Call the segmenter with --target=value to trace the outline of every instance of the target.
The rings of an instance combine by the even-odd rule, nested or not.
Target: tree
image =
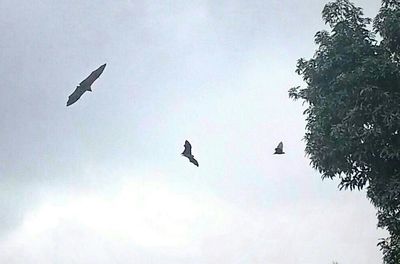
[[[378,226],[387,229],[390,236],[378,243],[384,254],[384,262],[388,264],[400,263],[400,0],[382,0],[382,6],[374,21],[374,30],[383,38],[379,43],[372,32],[366,26],[371,23],[371,19],[363,17],[362,9],[355,6],[348,0],[337,0],[326,5],[322,12],[323,21],[331,28],[330,32],[323,30],[316,33],[315,40],[318,47],[313,57],[309,60],[299,59],[296,72],[301,75],[306,84],[306,88],[294,87],[289,90],[289,96],[295,100],[300,99],[308,105],[304,112],[307,121],[305,138],[306,144],[306,153],[310,157],[312,166],[322,174],[322,178],[339,178],[339,189],[367,189],[367,196],[378,210]]]

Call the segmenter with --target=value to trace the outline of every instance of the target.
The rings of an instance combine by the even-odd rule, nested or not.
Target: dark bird
[[[99,77],[102,73],[104,70],[106,66],[106,64],[104,64],[90,74],[87,78],[80,83],[75,90],[69,97],[67,102],[67,106],[71,105],[77,101],[86,91],[88,91],[92,92],[91,87],[91,86]]]
[[[275,149],[275,153],[272,154],[285,154],[285,152],[283,152],[283,144],[281,141]]]
[[[191,152],[191,148],[192,148],[190,143],[186,140],[184,146],[184,151],[180,154],[188,158],[190,162],[194,164],[198,167],[199,165],[196,159],[194,159],[194,157]]]

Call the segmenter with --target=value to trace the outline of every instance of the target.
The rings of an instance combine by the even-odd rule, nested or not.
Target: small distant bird
[[[88,91],[92,92],[91,87],[91,86],[97,78],[98,79],[104,70],[106,66],[106,64],[104,64],[90,74],[87,78],[80,83],[75,90],[69,97],[67,102],[67,106],[71,105],[77,101],[86,91]]]
[[[272,154],[285,154],[285,152],[283,152],[283,144],[281,141],[275,149],[275,153]]]
[[[188,158],[190,162],[197,166],[198,167],[199,165],[197,161],[197,160],[194,159],[194,157],[191,152],[191,148],[192,148],[190,143],[186,140],[184,146],[184,151],[180,154]]]

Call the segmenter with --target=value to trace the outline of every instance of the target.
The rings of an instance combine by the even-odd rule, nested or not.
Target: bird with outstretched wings
[[[191,163],[192,163],[198,167],[199,165],[199,164],[192,154],[191,152],[191,148],[192,148],[190,143],[186,140],[184,146],[184,151],[180,154],[183,156],[187,157]]]
[[[275,153],[272,154],[285,154],[285,152],[283,152],[283,144],[281,141],[275,149]]]
[[[86,91],[92,91],[91,86],[94,82],[95,81],[97,80],[104,70],[106,66],[106,64],[104,64],[94,71],[85,79],[81,82],[80,83],[72,94],[68,97],[67,106],[71,105],[77,101]]]

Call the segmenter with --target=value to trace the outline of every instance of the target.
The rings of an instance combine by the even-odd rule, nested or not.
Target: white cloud
[[[22,257],[25,263],[51,263],[55,260],[67,262],[75,259],[75,263],[105,263],[111,256],[118,255],[123,263],[136,263],[146,255],[150,263],[158,263],[155,256],[178,263],[274,263],[279,264],[298,263],[328,263],[334,258],[344,264],[363,259],[362,263],[371,264],[379,261],[375,246],[376,235],[371,234],[370,230],[375,224],[374,212],[368,202],[360,203],[361,195],[340,193],[334,200],[319,200],[301,199],[295,202],[284,202],[268,207],[260,206],[245,208],[234,205],[212,194],[199,190],[185,192],[168,183],[160,181],[150,181],[134,182],[130,181],[123,184],[113,197],[106,198],[98,193],[90,193],[68,198],[61,202],[55,203],[47,202],[27,215],[22,225],[1,242],[0,261],[10,263],[20,263]],[[352,206],[357,202],[359,207]]]
[[[3,244],[3,248],[13,248],[17,246],[18,250],[23,252],[31,244],[40,241],[62,230],[67,230],[73,226],[83,230],[89,230],[89,233],[98,234],[109,240],[126,240],[133,245],[143,248],[149,248],[153,250],[169,248],[173,252],[178,249],[194,247],[193,242],[208,236],[223,233],[229,226],[229,221],[232,217],[230,210],[217,198],[210,196],[200,197],[198,193],[194,196],[174,192],[171,187],[163,183],[145,182],[147,183],[129,183],[123,186],[116,196],[111,199],[106,199],[101,195],[93,193],[67,199],[63,202],[55,204],[50,202],[43,204],[36,210],[27,215],[21,227],[14,232]],[[44,248],[38,250],[47,252],[49,245],[43,244]],[[14,255],[15,251],[11,250],[8,254]],[[68,232],[62,235],[69,236]],[[62,240],[56,242],[63,244]]]

